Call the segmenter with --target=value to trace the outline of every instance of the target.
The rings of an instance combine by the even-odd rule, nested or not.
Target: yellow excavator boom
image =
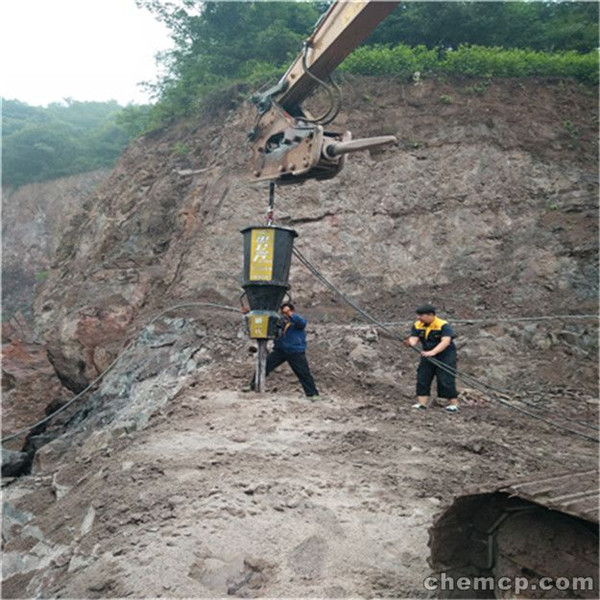
[[[310,73],[322,80],[329,76],[336,68],[375,28],[396,6],[398,2],[359,1],[361,2],[335,2],[317,23],[312,33],[305,43],[305,49],[295,60],[284,75],[280,83],[286,87],[277,100],[279,105],[292,114],[315,89],[318,84],[312,76],[305,71],[303,64],[304,53],[308,49],[307,64]]]
[[[313,31],[304,44],[303,50],[288,69],[277,85],[254,98],[259,114],[256,124],[248,137],[253,149],[253,181],[274,181],[279,184],[300,183],[308,179],[327,179],[333,177],[342,169],[346,153],[395,142],[395,137],[389,136],[351,141],[351,133],[326,131],[325,127],[332,121],[339,110],[339,88],[328,78],[335,69],[397,5],[397,1],[380,2],[375,0],[353,2],[335,1],[317,23]],[[321,85],[328,91],[331,102],[330,108],[325,114],[315,118],[302,108],[302,102]]]

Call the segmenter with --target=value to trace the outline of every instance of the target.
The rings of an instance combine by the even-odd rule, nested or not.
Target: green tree
[[[450,2],[402,2],[374,32],[367,43],[395,45],[401,43],[411,46],[423,44],[430,48],[437,47],[457,47],[463,44],[509,48],[527,48],[544,51],[573,50],[584,53],[598,47],[598,5],[594,2],[532,2],[520,0],[507,2],[454,1]]]
[[[147,129],[149,107],[128,107],[124,110],[115,101],[103,102],[79,102],[68,99],[61,103],[52,103],[47,108],[30,106],[17,100],[2,100],[3,137],[2,144],[3,185],[13,187],[104,167],[112,166],[130,139]]]
[[[118,112],[115,116],[115,121],[127,134],[131,138],[136,137],[143,133],[147,132],[152,127],[153,111],[152,105],[129,105]]]
[[[203,2],[191,0],[182,0],[178,3],[155,0],[137,0],[137,4],[150,10],[170,28],[175,47],[160,58],[168,73],[154,85],[154,91],[163,106],[156,110],[175,116],[186,113],[195,108],[201,98],[220,86],[238,81],[256,81],[283,71],[302,47],[302,43],[314,25],[325,5],[305,2]]]
[[[16,186],[33,181],[39,181],[53,177],[58,177],[71,173],[71,166],[79,156],[80,146],[74,128],[63,123],[49,122],[45,124],[30,124],[6,137],[3,142],[3,173],[4,183]]]
[[[159,102],[152,115],[156,123],[191,112],[216,90],[240,81],[250,83],[254,88],[281,75],[298,52],[317,19],[327,9],[328,3],[247,1],[241,2],[204,2],[200,0],[136,0],[137,4],[151,11],[170,28],[175,49],[163,54],[161,61],[167,72],[152,87]],[[536,2],[520,0],[507,2],[462,1],[432,2],[403,2],[380,24],[365,44],[377,48],[383,46],[422,48],[434,51],[442,61],[445,51],[469,45],[505,49],[528,49],[547,52],[566,51],[588,53],[598,47],[598,12],[596,3],[580,2]],[[371,54],[372,72],[384,72],[392,67],[377,64]],[[407,50],[401,50],[392,57],[397,62],[402,51],[408,58]],[[418,62],[425,60],[424,51],[420,51]],[[411,68],[408,64],[393,69]]]

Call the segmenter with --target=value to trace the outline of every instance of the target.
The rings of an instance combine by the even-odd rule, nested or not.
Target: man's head
[[[294,311],[294,306],[291,302],[286,302],[281,305],[280,310],[283,315],[288,316]]]
[[[436,309],[430,304],[424,304],[416,308],[417,315],[420,321],[426,325],[431,324],[434,320],[436,316]]]

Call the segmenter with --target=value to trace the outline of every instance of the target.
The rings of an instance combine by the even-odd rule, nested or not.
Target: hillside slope
[[[31,184],[16,189],[3,191],[2,212],[2,298],[3,320],[10,319],[18,310],[31,317],[35,285],[45,278],[66,224],[92,196],[95,189],[106,179],[108,173],[105,169],[60,179],[50,182]]]
[[[494,81],[477,94],[471,81],[443,84],[430,82],[417,86],[374,80],[353,80],[346,85],[346,111],[338,119],[339,126],[352,128],[354,135],[396,133],[399,146],[377,153],[352,156],[348,167],[336,180],[280,190],[276,205],[278,223],[297,228],[299,248],[346,292],[387,320],[410,320],[414,305],[427,298],[452,318],[531,316],[546,314],[597,313],[597,130],[596,97],[592,90],[560,81]],[[54,267],[36,302],[36,317],[61,377],[73,389],[79,389],[109,363],[125,339],[154,309],[190,299],[221,298],[231,304],[240,293],[241,227],[261,221],[267,201],[266,188],[247,185],[248,153],[243,141],[254,120],[253,108],[246,107],[180,126],[139,141],[129,149],[95,200],[62,239]],[[325,316],[331,303],[328,295],[296,264],[291,275],[294,298],[308,315]],[[500,384],[513,379],[514,369],[508,369]],[[585,380],[595,379],[595,371],[587,370]],[[594,350],[586,337],[584,352]],[[570,326],[553,324],[553,331]]]
[[[427,530],[435,513],[466,488],[505,479],[597,467],[597,445],[518,412],[462,384],[460,415],[446,415],[438,406],[418,415],[411,411],[416,357],[371,327],[356,324],[354,314],[296,263],[291,268],[292,295],[299,311],[309,318],[309,358],[324,401],[309,405],[287,368],[269,378],[266,396],[239,394],[254,366],[240,314],[181,304],[201,300],[236,306],[240,290],[243,227],[263,220],[268,189],[247,184],[248,156],[243,141],[255,118],[250,106],[230,109],[225,102],[210,115],[157,132],[132,144],[85,210],[74,218],[58,245],[51,270],[35,301],[36,325],[62,384],[78,392],[110,365],[111,369],[94,391],[29,438],[27,449],[35,454],[32,475],[6,481],[4,597],[88,597],[425,596]],[[407,332],[416,304],[429,300],[457,325],[460,368],[506,390],[512,407],[525,399],[541,417],[557,413],[589,423],[597,423],[597,318],[567,316],[598,314],[597,263],[598,124],[596,91],[569,82],[536,80],[425,82],[419,85],[353,77],[344,83],[345,109],[336,122],[359,136],[393,133],[400,141],[394,148],[351,156],[346,169],[334,180],[277,190],[276,221],[299,231],[298,247],[337,285],[375,315]],[[564,317],[545,320],[518,320],[551,315]]]
[[[410,398],[402,397],[393,402],[369,394],[331,395],[321,403],[311,404],[299,396],[280,392],[259,397],[211,388],[200,379],[153,417],[146,430],[130,436],[108,428],[78,435],[65,459],[55,441],[41,450],[35,475],[5,489],[4,499],[11,508],[5,519],[4,576],[3,597],[123,598],[308,597],[346,598],[351,597],[428,598],[423,582],[429,574],[427,533],[435,514],[461,492],[501,480],[544,473],[590,469],[597,465],[597,446],[570,436],[566,445],[558,446],[555,431],[541,424],[516,423],[512,413],[486,405],[468,407],[455,419],[440,410],[412,411],[401,408]]]

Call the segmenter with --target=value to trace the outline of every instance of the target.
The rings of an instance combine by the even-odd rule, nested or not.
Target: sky
[[[150,102],[150,96],[138,84],[143,81],[154,81],[159,71],[154,54],[171,46],[168,31],[150,12],[136,7],[134,0],[0,0],[0,95],[7,99],[16,99],[33,106],[43,106],[69,98],[80,101],[99,101],[116,100],[121,104]]]

